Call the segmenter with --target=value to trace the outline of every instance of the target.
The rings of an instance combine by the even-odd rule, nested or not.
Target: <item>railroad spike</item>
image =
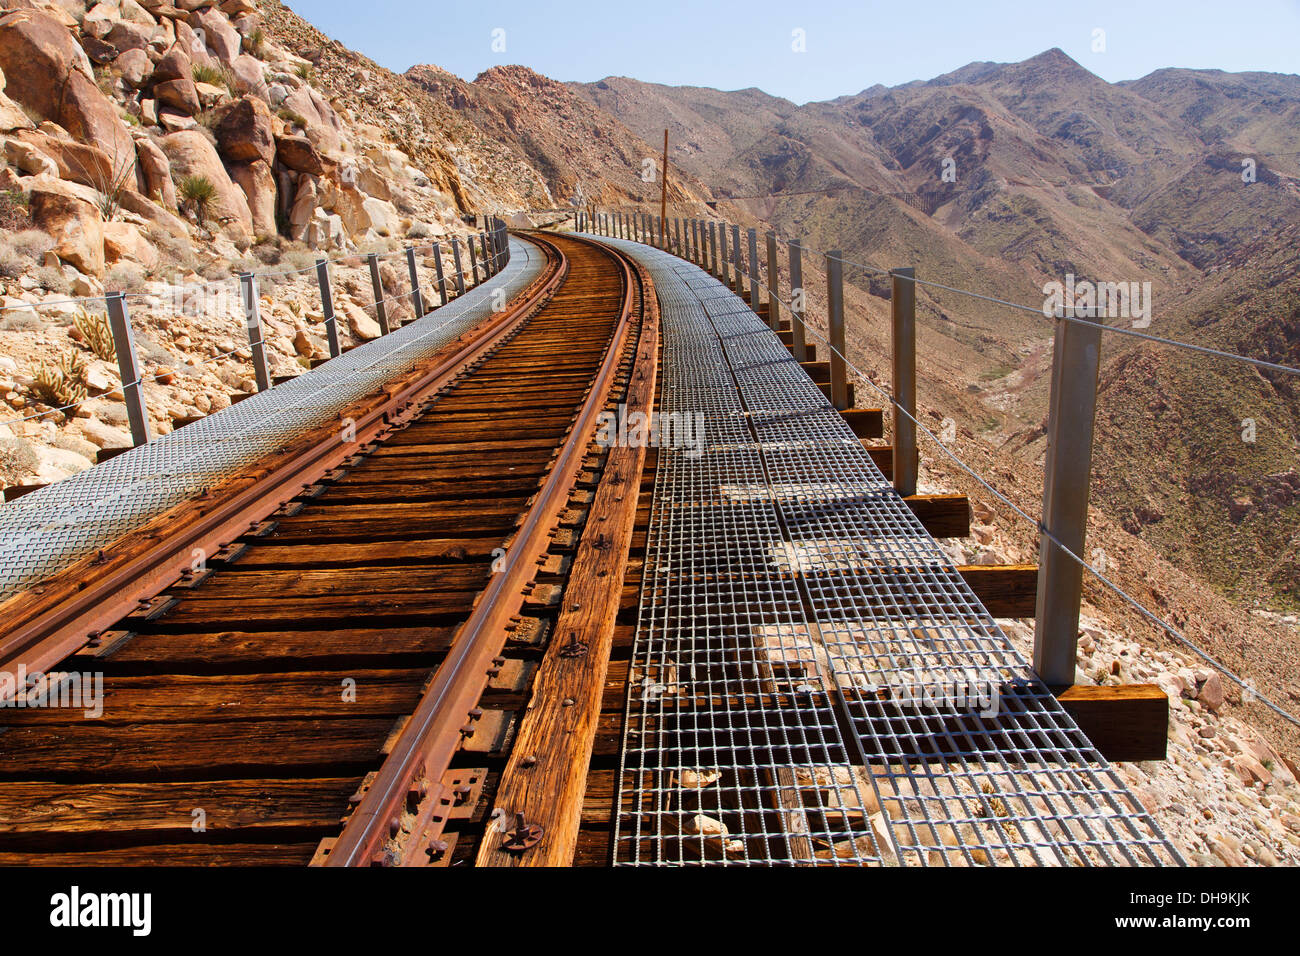
[[[502,849],[514,853],[521,853],[539,843],[545,831],[541,825],[528,823],[523,812],[517,812],[515,816],[515,828],[506,832],[502,845]]]

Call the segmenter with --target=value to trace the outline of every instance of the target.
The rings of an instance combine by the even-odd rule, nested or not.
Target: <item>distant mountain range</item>
[[[673,162],[731,209],[821,249],[842,248],[849,258],[884,267],[913,263],[923,278],[1038,305],[1043,283],[1073,275],[1109,281],[1151,281],[1154,291],[1153,333],[1294,364],[1300,361],[1300,76],[1167,68],[1132,82],[1108,84],[1055,48],[1018,64],[974,63],[935,79],[799,106],[755,89],[727,92],[695,87],[669,87],[614,77],[571,88],[651,144],[668,128]],[[1300,604],[1300,480],[1295,479],[1300,422],[1296,379],[1109,336],[1107,342],[1093,498],[1097,506],[1194,572],[1251,600]],[[929,326],[943,336],[928,346],[935,389],[980,393],[991,419],[1001,424],[985,436],[1029,460],[1040,456],[1047,395],[1043,341],[1052,326],[947,293],[921,295]],[[1252,444],[1240,437],[1247,419],[1257,423]]]

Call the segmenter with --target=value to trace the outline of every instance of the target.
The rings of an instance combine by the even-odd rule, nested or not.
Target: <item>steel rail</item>
[[[587,238],[569,237],[609,255],[620,266],[623,282],[623,302],[608,351],[555,461],[507,553],[502,566],[483,591],[422,698],[401,731],[390,752],[323,861],[324,866],[362,866],[385,861],[384,845],[393,835],[409,796],[422,778],[433,788],[449,765],[488,679],[488,672],[505,642],[507,622],[522,608],[524,588],[535,574],[538,560],[549,546],[550,532],[567,499],[586,453],[587,444],[616,376],[631,325],[637,278],[625,256]],[[427,798],[410,832],[413,838],[420,836],[438,800]],[[398,861],[409,865],[420,862],[413,858]]]
[[[561,286],[567,265],[555,245],[534,237],[550,260],[549,267],[504,310],[461,337],[443,354],[421,363],[415,370],[372,395],[340,410],[339,420],[352,419],[347,439],[337,422],[327,423],[273,458],[160,515],[119,539],[110,547],[82,559],[0,605],[0,670],[15,673],[22,666],[28,674],[46,671],[177,580],[193,563],[195,550],[213,554],[392,427],[418,413],[417,401],[442,387],[509,334]]]

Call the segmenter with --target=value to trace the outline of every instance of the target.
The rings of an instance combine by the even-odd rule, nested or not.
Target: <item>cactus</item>
[[[56,408],[71,410],[86,400],[88,395],[85,377],[87,369],[84,359],[74,350],[53,366],[43,362],[34,372],[35,392],[42,401]]]
[[[77,311],[73,321],[75,326],[84,338],[86,344],[97,357],[110,361],[116,357],[115,346],[111,330],[106,316],[82,308]]]

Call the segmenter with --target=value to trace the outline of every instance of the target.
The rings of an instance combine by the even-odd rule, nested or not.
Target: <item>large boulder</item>
[[[137,216],[171,236],[189,241],[189,228],[186,222],[154,201],[134,191],[125,191],[121,197],[121,208]]]
[[[243,54],[236,59],[231,68],[235,83],[235,93],[243,95],[252,95],[269,102],[268,88],[264,76],[263,66],[260,60],[248,54]]]
[[[349,236],[360,237],[372,232],[384,236],[397,234],[400,217],[392,203],[369,196],[350,182],[342,182],[332,177],[322,179],[321,207],[340,216]]]
[[[119,54],[128,50],[138,49],[142,51],[148,48],[153,32],[153,28],[124,20],[118,20],[112,24],[111,28],[102,40],[116,50]]]
[[[170,163],[173,177],[178,181],[190,176],[202,176],[212,183],[215,193],[208,209],[208,218],[227,237],[237,242],[251,242],[253,235],[252,217],[244,193],[233,183],[222,164],[218,153],[202,132],[195,130],[183,130],[163,137],[160,144]]]
[[[218,10],[210,6],[192,12],[188,19],[188,24],[202,40],[206,46],[221,63],[230,67],[241,53],[242,38],[227,18]]]
[[[6,81],[3,71],[0,69],[0,133],[6,133],[15,130],[32,128],[34,125],[20,106],[9,98],[4,92]]]
[[[27,131],[14,134],[22,141],[30,144],[52,159],[57,167],[57,174],[62,179],[99,189],[108,183],[110,189],[116,186],[129,185],[133,179],[114,183],[114,166],[109,156],[101,149],[94,145],[80,142],[61,136],[50,135],[42,131]]]
[[[103,278],[105,267],[104,240],[103,226],[98,210],[88,202],[62,193],[35,187],[29,194],[31,216],[34,225],[49,235],[55,242],[53,251],[63,261],[70,263],[82,272],[99,278]]]
[[[151,28],[156,27],[159,22],[143,5],[133,0],[120,0],[119,8],[122,19]],[[154,9],[161,9],[161,4]]]
[[[23,10],[0,16],[0,68],[8,80],[7,91],[14,99],[60,125],[79,141],[98,144],[113,160],[115,170],[134,164],[134,146],[116,107],[96,86],[88,59],[67,29],[55,19],[41,12]]]
[[[289,211],[290,237],[298,241],[304,241],[316,211],[319,200],[319,192],[316,179],[308,175],[302,175],[299,180],[293,203]]]
[[[34,176],[44,175],[58,177],[60,172],[57,164],[51,156],[34,143],[14,139],[4,142],[3,156],[7,162],[22,172]]]
[[[193,62],[190,54],[184,44],[178,40],[154,66],[151,79],[154,84],[183,79],[192,79],[193,73]]]
[[[272,115],[267,105],[261,100],[254,97],[246,97],[236,101],[225,109],[215,128],[215,132],[221,152],[227,159],[238,162],[261,161],[269,167],[274,161],[277,149],[273,130]]]
[[[24,103],[41,91],[39,87],[55,87],[57,79],[71,72],[77,72],[85,79],[93,82],[94,76],[89,58],[66,27],[47,12],[34,10],[17,10],[0,15],[0,59],[10,82],[10,94]]]
[[[134,88],[141,88],[154,70],[153,64],[145,50],[139,49],[131,49],[120,54],[113,61],[113,67],[128,85]]]
[[[169,210],[175,210],[177,206],[175,186],[171,176],[170,163],[165,153],[151,140],[146,137],[141,137],[136,140],[138,180],[140,190],[144,195],[161,203]]]
[[[269,163],[257,159],[252,161],[232,164],[230,170],[232,178],[244,193],[251,213],[254,234],[259,240],[277,235],[276,206],[277,194],[275,178]]]
[[[306,119],[305,134],[315,148],[325,154],[335,154],[340,148],[343,129],[341,119],[324,97],[309,84],[303,82],[284,99],[282,105]]]
[[[282,165],[292,170],[312,176],[320,176],[324,171],[323,162],[318,152],[307,138],[302,136],[276,136],[275,140],[276,146],[276,155]]]
[[[187,116],[194,116],[201,112],[202,106],[194,80],[187,78],[182,78],[155,84],[154,95],[159,103],[172,108]]]
[[[217,63],[208,52],[206,42],[206,33],[202,38],[185,20],[177,19],[173,21],[176,37],[176,42],[184,49],[188,56],[194,63],[211,66]]]
[[[128,222],[113,221],[103,224],[105,262],[113,264],[125,259],[139,264],[148,269],[154,268],[158,263],[159,255],[153,244],[148,241],[137,226]]]

